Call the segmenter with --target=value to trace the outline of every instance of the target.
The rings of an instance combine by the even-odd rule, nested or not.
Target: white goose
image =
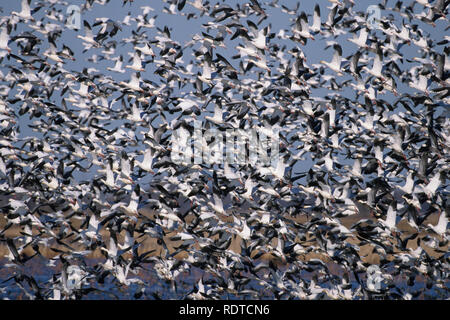
[[[0,36],[0,50],[5,50],[9,53],[11,53],[11,50],[8,45],[10,39],[8,29],[5,27],[3,27]]]
[[[249,240],[251,236],[251,231],[252,231],[247,224],[246,220],[244,219],[240,219],[234,216],[233,215],[234,221],[234,225],[240,228],[242,228],[242,230],[240,231],[236,228],[231,229],[232,232],[238,235],[243,239],[245,240]]]
[[[227,180],[228,179],[229,181],[236,180],[237,180],[242,184],[241,176],[237,173],[232,171],[228,163],[228,161],[225,161],[224,166],[224,174]]]
[[[235,48],[240,52],[240,56],[242,57],[249,56],[259,59],[260,57],[258,50],[252,43],[245,38],[244,39],[244,46],[239,45]]]
[[[21,10],[19,13],[14,11],[13,10],[12,15],[18,16],[20,18],[24,20],[30,20],[34,21],[34,19],[31,14],[31,11],[30,6],[31,0],[22,0],[21,5]]]
[[[281,198],[280,194],[271,186],[268,184],[264,185],[260,185],[258,189],[258,190],[268,194],[274,196],[278,198]]]
[[[137,91],[143,92],[144,91],[140,86],[140,81],[141,81],[139,73],[133,73],[132,75],[131,73],[131,78],[129,82],[124,82],[122,81],[118,84],[132,90]]]
[[[278,159],[276,168],[275,169],[271,166],[270,168],[273,176],[277,179],[281,181],[284,181],[284,177],[285,173],[286,165],[282,159]]]
[[[410,35],[410,31],[408,27],[404,24],[402,24],[402,28],[401,31],[396,33],[397,37],[401,39],[407,43],[410,44],[411,40]]]
[[[409,86],[412,88],[416,89],[426,94],[427,95],[429,95],[428,87],[429,81],[428,77],[422,74],[419,74],[417,78],[416,78],[412,81],[409,82]]]
[[[113,170],[113,162],[112,158],[109,158],[106,167],[106,180],[104,179],[99,180],[102,182],[111,189],[117,189],[118,187],[115,182],[115,180]]]
[[[368,31],[366,27],[362,27],[359,34],[359,36],[358,38],[355,33],[355,36],[352,38],[350,38],[347,40],[355,44],[359,47],[367,49],[368,47],[367,45]]]
[[[64,63],[64,61],[57,52],[57,48],[56,47],[52,41],[49,41],[49,48],[42,54],[46,57],[58,63]]]
[[[382,63],[382,55],[381,48],[379,48],[373,61],[372,69],[370,69],[365,66],[363,66],[363,69],[371,75],[380,79],[383,81],[385,81],[385,79],[382,73],[383,64]]]
[[[142,162],[136,161],[137,166],[138,166],[143,170],[147,172],[154,173],[152,169],[153,157],[153,152],[151,147],[149,147],[145,152],[143,161]]]
[[[138,51],[135,51],[133,55],[133,63],[130,65],[126,65],[125,68],[128,68],[138,72],[141,71],[145,71],[145,69],[143,68],[141,59],[139,54]]]
[[[97,239],[98,237],[99,226],[101,221],[99,220],[95,214],[92,214],[89,218],[89,222],[87,231],[84,234],[90,239]]]
[[[266,31],[265,29],[257,30],[255,27],[257,26],[253,24],[252,26],[250,23],[249,27],[253,30],[255,36],[252,40],[251,43],[257,48],[263,50],[268,50],[268,48],[266,44]]]
[[[221,107],[216,102],[214,110],[214,115],[213,117],[207,116],[205,116],[205,119],[219,125],[223,124],[223,112]]]
[[[260,54],[257,60],[249,59],[249,63],[252,63],[256,66],[270,73],[271,72],[271,68],[267,65],[267,61],[265,56],[261,54]]]
[[[209,61],[205,60],[204,59],[202,68],[203,66],[202,74],[197,77],[201,80],[201,81],[205,83],[210,84],[212,83],[212,69],[209,63]]]
[[[385,226],[390,230],[392,231],[396,230],[397,210],[392,207],[394,206],[390,205],[388,208],[386,218],[385,220],[381,220],[381,223]]]
[[[189,4],[198,10],[203,11],[201,12],[206,12],[207,10],[204,6],[202,0],[196,0],[192,2],[191,1],[187,1],[188,5]]]
[[[361,172],[361,163],[362,159],[359,155],[354,161],[353,166],[352,165],[351,171],[352,175],[358,178],[363,178]]]
[[[245,183],[244,187],[246,191],[245,193],[241,194],[241,196],[245,199],[249,201],[253,201],[253,197],[252,196],[253,190],[256,184],[253,181],[250,175],[246,180]]]
[[[319,62],[325,65],[335,72],[340,76],[344,75],[343,74],[342,69],[342,49],[340,45],[336,44],[332,47],[335,49],[331,62],[327,62],[322,60]]]
[[[111,60],[115,61],[113,60],[117,61],[116,62],[114,67],[113,68],[109,67],[107,67],[108,72],[109,71],[121,73],[125,73],[126,70],[122,68],[123,64],[123,56],[121,55]]]
[[[314,36],[310,33],[310,28],[308,24],[307,17],[305,13],[306,12],[302,12],[300,16],[297,19],[295,24],[296,28],[292,31],[296,34],[303,38],[314,40]]]
[[[311,27],[310,28],[311,31],[316,34],[321,32],[321,23],[320,6],[317,4],[315,5],[313,16],[313,23]]]
[[[123,182],[130,187],[133,183],[133,179],[131,177],[131,166],[130,161],[128,158],[128,154],[123,151],[121,156],[120,167],[120,172],[119,179]]]
[[[90,98],[91,96],[91,94],[87,91],[89,90],[89,86],[84,82],[80,82],[80,86],[78,90],[72,89],[71,90],[72,93],[80,96],[81,97],[86,98]]]
[[[224,209],[222,200],[221,199],[218,195],[214,194],[213,195],[213,201],[209,201],[208,203],[209,205],[216,213],[228,216],[228,215]]]
[[[424,187],[422,187],[423,192],[430,198],[433,197],[437,190],[441,184],[441,173],[439,170],[431,179],[428,184]]]
[[[130,199],[129,204],[126,206],[122,204],[119,207],[122,211],[123,212],[129,216],[136,217],[138,216],[138,207],[140,195],[140,188],[138,183],[132,192]]]
[[[136,46],[133,48],[137,51],[138,50],[145,55],[149,55],[153,57],[155,57],[156,56],[152,48],[150,47],[148,43],[144,43],[146,44],[142,47],[138,47]]]
[[[142,117],[144,113],[142,111],[137,105],[138,104],[133,104],[132,107],[132,113],[127,116],[127,119],[133,122],[137,122],[138,123],[143,121],[143,119]]]
[[[99,47],[99,46],[98,42],[94,39],[94,36],[91,27],[87,21],[85,19],[84,22],[84,27],[85,35],[77,35],[77,39],[78,38],[84,41],[85,50],[86,50],[90,49],[92,46]]]
[[[437,224],[433,226],[434,225],[428,224],[428,225],[432,230],[441,236],[442,236],[447,232],[448,218],[445,211],[442,211],[440,214],[439,220],[438,220]]]

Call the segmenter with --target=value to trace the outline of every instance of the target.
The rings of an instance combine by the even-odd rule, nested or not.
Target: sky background
[[[136,0],[132,3],[122,6],[122,1],[111,1],[105,5],[94,4],[89,10],[85,9],[81,12],[81,21],[86,20],[92,26],[98,18],[106,17],[120,23],[129,13],[133,17],[142,14],[144,5],[152,7],[149,17],[156,17],[155,28],[145,28],[149,41],[159,34],[156,27],[163,29],[166,25],[170,30],[172,39],[183,45],[191,41],[195,34],[199,35],[207,30],[201,25],[213,20],[206,15],[202,17],[188,20],[187,15],[192,12],[198,15],[199,11],[187,2],[181,14],[175,7],[176,14],[168,14],[164,8],[170,8],[170,4],[163,1]],[[115,62],[101,57],[103,48],[91,49],[84,54],[82,41],[76,37],[84,34],[83,26],[80,31],[63,28],[61,39],[58,40],[58,49],[62,49],[62,42],[73,50],[76,61],[65,60],[64,68],[81,72],[85,68],[96,68],[88,70],[111,76],[116,82],[129,80],[133,71],[129,69],[123,74],[107,71],[106,67],[113,67]],[[347,40],[352,35],[346,34],[333,39],[317,35],[315,41],[308,41],[306,45],[301,45],[290,40],[270,39],[270,43],[276,43],[281,47],[287,45],[284,58],[289,58],[288,50],[292,48],[293,44],[301,48],[307,58],[307,65],[312,66],[318,64],[321,60],[330,61],[334,51],[332,47],[325,49],[331,40],[335,41],[343,47],[343,57],[350,57],[357,51],[357,46]],[[260,24],[260,29],[270,25],[270,32],[277,34],[283,29],[289,33],[296,17],[282,11],[281,5],[291,9],[296,7],[298,1],[279,1],[278,8],[269,5],[270,2],[260,1],[269,17]],[[131,37],[131,30],[136,29],[136,22],[131,21],[131,26],[122,26],[122,30],[112,39],[118,42],[115,53],[111,57],[123,55],[125,67],[133,52],[133,45],[129,43],[124,44],[119,40]],[[303,11],[309,16],[309,24],[312,25],[312,14],[316,3],[320,4],[322,24],[326,20],[332,4],[328,1],[299,1],[298,15]],[[238,53],[236,46],[242,43],[240,36],[230,42],[228,35],[226,48],[216,47],[215,52],[225,56],[237,69],[239,60],[230,58]],[[401,52],[405,57],[401,69],[406,70],[419,65],[410,59],[422,56],[415,45],[401,47]],[[433,39],[441,39],[447,26],[444,21],[438,20],[435,28],[420,22],[420,28]],[[21,116],[19,122],[21,137],[42,135],[31,131],[28,125],[36,119],[29,120],[28,114]],[[10,15],[12,11],[21,11],[21,0],[8,1],[2,0],[0,5],[3,9],[2,16]],[[141,74],[143,78],[159,83],[160,79],[155,73],[156,67],[153,63],[149,63]],[[199,44],[195,42],[192,47],[185,48],[182,59],[185,66],[195,59],[192,49],[199,49]],[[328,98],[337,93],[324,88],[311,89],[311,97]],[[404,18],[396,13],[381,11],[381,19],[394,18],[396,26],[400,29]],[[55,8],[64,16],[69,5],[83,6],[86,1],[66,1],[67,5],[56,4]],[[356,1],[353,11],[366,12],[367,7],[378,1]],[[294,171],[305,172],[313,165],[307,155],[305,161],[298,163]],[[43,23],[54,22],[42,17],[50,8],[44,7],[32,15],[37,19],[42,19]],[[397,80],[398,92],[414,94],[415,90]],[[356,93],[348,87],[337,94],[353,99]],[[391,92],[377,96],[391,103],[397,99]],[[13,34],[32,30],[23,23],[19,23]],[[227,5],[234,6],[236,2],[243,6],[249,1],[225,1]],[[362,57],[360,63],[369,58],[368,64],[370,68],[374,53],[369,53],[367,57]],[[50,98],[56,104],[60,103],[59,91]],[[353,78],[349,74],[339,78],[340,82]],[[181,93],[192,91],[192,85],[181,89]],[[245,77],[256,79],[256,73],[249,72]],[[372,31],[376,36],[385,37],[380,30]],[[146,128],[140,128],[136,134],[141,137],[140,133],[147,132]],[[325,68],[324,75],[334,75],[331,70]],[[274,69],[279,61],[268,60]],[[339,159],[345,164],[351,164],[353,160]],[[48,45],[45,40],[41,47],[41,53]],[[392,7],[395,3],[389,0],[386,7]],[[251,20],[256,23],[260,17],[252,16]],[[209,103],[208,110],[213,112],[214,105]],[[416,4],[415,12],[419,11],[422,5]],[[16,94],[17,90],[11,90],[10,98]],[[215,36],[216,31],[211,29],[208,33]],[[31,8],[35,8],[37,1],[32,1]],[[12,43],[13,52],[18,52],[16,46]],[[203,72],[194,65],[194,72]],[[111,122],[111,128],[117,126],[117,122]],[[94,27],[94,35],[101,27]],[[175,116],[167,115],[168,122]],[[434,50],[442,52],[443,46]],[[14,63],[5,59],[2,63]],[[403,112],[401,107],[394,112]],[[90,176],[81,174],[81,179]],[[5,68],[1,66],[0,70],[6,72]],[[157,55],[159,50],[153,47]],[[363,103],[363,96],[358,100]],[[46,39],[41,34],[39,38]],[[443,111],[438,109],[437,114]]]

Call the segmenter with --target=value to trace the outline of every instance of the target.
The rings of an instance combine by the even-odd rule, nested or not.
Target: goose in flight
[[[260,59],[260,53],[259,53],[257,48],[251,42],[245,38],[244,39],[244,46],[239,45],[235,47],[238,49],[240,53],[240,57],[250,56],[256,58],[256,59]]]
[[[111,189],[116,189],[120,187],[117,184],[116,186],[114,175],[113,160],[110,156],[110,158],[108,158],[108,162],[106,165],[106,179],[101,179],[100,181],[104,183],[105,185]]]
[[[223,117],[223,113],[221,105],[222,104],[218,105],[220,104],[216,102],[215,106],[214,107],[214,113],[213,117],[209,116],[205,116],[205,120],[212,122],[217,125],[222,125],[224,122]]]
[[[427,197],[431,199],[435,194],[437,190],[440,186],[442,184],[441,177],[442,173],[439,171],[437,171],[434,176],[430,179],[427,185],[421,187],[422,191],[427,195]]]
[[[226,216],[230,215],[224,210],[223,203],[221,197],[215,193],[213,193],[212,201],[208,202],[208,204],[215,213],[218,214]]]
[[[307,17],[305,12],[302,12],[295,22],[295,26],[294,33],[302,38],[314,40],[314,36],[310,33],[310,28],[308,24]]]
[[[43,55],[48,58],[56,62],[61,64],[65,62],[57,51],[56,46],[52,39],[49,36],[49,45],[50,45],[49,49],[44,52]]]
[[[125,73],[126,70],[122,68],[123,64],[123,56],[121,55],[119,56],[114,58],[113,61],[116,61],[114,66],[113,68],[109,67],[107,67],[108,72],[109,71],[121,73]]]
[[[141,82],[140,73],[132,73],[131,76],[131,78],[129,82],[124,82],[122,81],[118,84],[121,86],[129,89],[133,91],[143,92],[145,91],[141,88],[140,83]]]
[[[276,179],[280,181],[284,181],[285,179],[285,171],[287,166],[283,160],[282,159],[278,159],[275,169],[271,166],[270,168],[273,175]]]
[[[138,215],[138,210],[140,195],[140,187],[138,183],[133,190],[131,194],[130,200],[128,205],[126,206],[122,204],[118,208],[127,215],[131,217],[137,217]]]
[[[153,159],[154,159],[153,155],[153,151],[151,147],[148,147],[144,154],[144,158],[142,162],[136,161],[137,166],[142,170],[154,174],[154,172],[152,169]]]
[[[210,85],[212,84],[212,80],[215,75],[212,71],[212,63],[210,55],[208,54],[209,55],[205,55],[205,59],[204,59],[202,68],[202,72],[198,77],[201,81],[205,83]]]
[[[150,29],[155,28],[155,24],[157,16],[157,15],[150,18],[149,19],[147,18],[148,14],[143,14],[145,15],[139,15],[135,18],[133,18],[131,19],[137,22],[137,29],[140,30],[141,28],[145,28]]]
[[[92,47],[100,47],[100,45],[94,38],[94,36],[90,25],[85,19],[83,23],[85,35],[77,35],[77,39],[78,38],[82,40],[84,45],[85,51],[89,50]]]
[[[334,52],[331,62],[327,62],[322,60],[320,62],[335,72],[340,76],[343,76],[342,63],[342,47],[338,44],[334,44],[333,47],[335,51]]]
[[[447,229],[448,223],[449,221],[445,211],[441,211],[440,214],[437,224],[435,225],[428,224],[428,227],[432,230],[437,234],[441,236],[443,236],[447,233],[448,227]]]
[[[120,172],[119,179],[126,184],[129,185],[133,184],[133,179],[131,176],[132,173],[130,160],[126,152],[122,151],[121,155],[120,166]]]
[[[389,229],[387,230],[394,231],[396,230],[397,220],[397,209],[393,207],[392,203],[388,208],[385,220],[380,220],[381,223]]]
[[[241,194],[242,197],[248,201],[252,201],[254,200],[252,196],[254,187],[256,186],[256,184],[253,180],[251,176],[249,176],[246,180],[244,186],[245,192]]]
[[[251,39],[251,43],[257,48],[261,50],[267,50],[269,49],[266,44],[266,40],[267,28],[262,29],[258,29],[257,25],[250,20],[248,20],[247,23],[251,31],[253,37]]]
[[[358,38],[356,35],[352,38],[347,39],[361,48],[368,49],[367,41],[368,35],[368,30],[365,26],[361,27],[360,32]]]
[[[224,163],[224,175],[226,179],[230,181],[237,180],[242,184],[243,184],[240,174],[232,171],[227,160]]]
[[[137,72],[142,72],[146,70],[143,67],[140,55],[139,55],[138,51],[135,51],[133,55],[133,63],[129,65],[126,65],[125,68],[128,68],[133,70]]]
[[[381,48],[379,47],[378,46],[375,57],[373,60],[373,64],[371,69],[363,65],[363,69],[371,75],[382,80],[383,81],[385,81],[385,78],[382,72],[383,66],[382,60],[383,61]]]
[[[313,19],[313,23],[311,27],[309,28],[312,33],[313,31],[313,34],[321,33],[321,18],[320,7],[317,3],[314,8]]]
[[[419,74],[418,77],[409,82],[409,86],[412,88],[416,89],[426,94],[427,95],[429,95],[428,87],[431,81],[429,80],[427,76],[423,74]]]
[[[11,53],[11,50],[8,45],[10,40],[8,27],[3,27],[1,28],[0,39],[0,50],[4,50],[8,53]],[[1,56],[1,52],[0,54]]]
[[[96,22],[93,25],[93,27],[100,25],[102,26],[101,30],[99,31],[97,35],[94,39],[98,42],[103,42],[108,36],[110,37],[114,37],[120,29],[121,30],[122,30],[121,26],[117,23],[109,18],[104,17],[102,18],[96,18]]]
[[[31,14],[30,3],[31,5],[31,0],[22,0],[21,3],[21,10],[20,12],[16,12],[14,11],[10,13],[26,21],[30,20],[33,21],[34,21],[34,19]]]
[[[250,70],[252,66],[256,66],[268,72],[269,76],[270,75],[271,69],[267,63],[267,61],[265,55],[261,54],[259,54],[257,59],[248,59],[248,63],[246,71]]]
[[[149,55],[153,57],[157,56],[156,55],[150,45],[146,42],[142,47],[135,46],[134,49],[134,50],[139,51],[145,55]]]

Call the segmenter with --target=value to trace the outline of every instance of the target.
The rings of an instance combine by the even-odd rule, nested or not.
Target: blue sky
[[[172,39],[184,45],[193,39],[194,35],[199,35],[207,30],[201,25],[213,19],[205,15],[197,19],[186,19],[187,14],[200,12],[187,2],[181,16],[177,10],[175,15],[164,12],[164,8],[171,6],[163,1],[152,1],[136,0],[131,4],[122,5],[122,1],[111,1],[105,5],[93,4],[92,8],[82,11],[81,19],[89,22],[92,27],[96,18],[108,17],[115,21],[120,22],[130,13],[133,18],[142,14],[142,7],[149,6],[153,9],[149,14],[150,17],[156,16],[155,25],[162,29],[166,26],[170,29]],[[83,54],[82,41],[76,37],[84,34],[84,30],[72,30],[68,28],[63,28],[62,35],[58,42],[58,49],[62,49],[62,42],[75,52],[76,61],[66,61],[63,68],[80,72],[85,68],[95,68],[100,73],[112,76],[115,81],[128,81],[133,70],[128,70],[123,74],[109,72],[105,68],[114,66],[114,61],[104,59],[92,62],[95,57],[99,58],[102,54],[102,48],[92,49]],[[343,57],[350,57],[356,52],[357,47],[346,39],[354,35],[345,34],[332,39],[323,39],[320,35],[316,35],[316,41],[310,41],[304,46],[289,40],[271,39],[271,43],[275,43],[281,48],[286,45],[285,58],[290,58],[287,52],[295,46],[299,47],[307,58],[306,62],[310,67],[319,63],[320,60],[330,61],[333,54],[333,47],[326,49],[327,41],[333,40],[340,44],[343,50]],[[281,7],[275,8],[261,2],[268,15],[268,19],[261,23],[260,28],[270,26],[270,32],[277,34],[284,29],[289,33],[296,17],[282,12]],[[111,57],[124,56],[124,65],[128,64],[129,54],[133,52],[133,45],[129,43],[122,45],[119,40],[131,37],[131,30],[136,28],[136,22],[132,22],[130,27],[124,26],[113,39],[118,42],[116,52]],[[330,1],[301,1],[297,12],[305,11],[308,16],[311,25],[314,7],[317,2],[320,6],[322,22],[326,21],[331,5]],[[230,58],[239,52],[234,48],[239,44],[243,44],[239,36],[231,42],[228,36],[226,48],[216,48],[215,52],[225,56],[237,69],[239,61]],[[401,69],[408,69],[419,64],[411,59],[422,56],[415,45],[401,47],[401,53],[405,57]],[[323,99],[338,94],[354,100],[355,95],[352,89],[347,88],[340,92],[334,92],[324,88],[312,88],[311,96]],[[433,39],[440,39],[445,32],[445,22],[439,19],[435,29],[424,23],[420,23],[420,28]],[[156,66],[150,62],[141,74],[143,78],[159,83],[161,79],[154,73]],[[30,122],[27,113],[20,118],[21,137],[31,135],[40,136],[40,134],[31,131],[27,126]],[[2,1],[3,16],[8,15],[13,11],[20,11],[20,1]],[[196,43],[191,47],[184,50],[182,59],[185,66],[195,59],[192,49],[198,49],[200,44]],[[392,16],[399,29],[405,18],[395,13],[381,11],[382,20]],[[367,6],[378,3],[375,1],[357,1],[354,11],[366,12]],[[415,91],[405,83],[397,82],[399,92],[411,94]],[[23,23],[19,23],[13,34],[32,30]],[[305,171],[313,164],[309,161],[304,161],[294,171]],[[157,28],[146,29],[147,37],[151,40],[158,35]],[[378,96],[391,103],[397,98],[390,92]],[[283,5],[291,9],[297,5],[297,1],[279,1],[279,6]],[[41,19],[48,8],[43,7],[34,15],[36,19]],[[61,102],[58,91],[50,99],[57,104]],[[233,6],[236,2],[243,6],[247,1],[227,1],[226,4]],[[68,1],[67,5],[83,5],[85,1]],[[353,79],[349,74],[339,78],[340,82]],[[189,92],[193,87],[187,86],[181,90],[181,95]],[[55,6],[64,15],[68,6]],[[44,41],[41,45],[41,54],[48,46],[44,36]],[[373,32],[375,36],[384,39],[382,32],[378,30]],[[276,69],[278,62],[272,59],[268,62]],[[257,74],[250,72],[245,77],[255,79]],[[374,54],[369,53],[367,57],[369,67]],[[334,75],[330,69],[324,71],[324,75]],[[250,20],[256,23],[260,17],[252,16]],[[214,35],[217,31],[210,29],[209,34]],[[213,112],[213,105],[209,104],[208,110]],[[32,1],[32,8],[36,7],[36,1]],[[43,19],[44,23],[53,22],[48,19]],[[388,1],[388,7],[392,6],[394,2]],[[194,63],[194,71],[202,72],[196,67]],[[18,91],[12,90],[9,96],[13,95]],[[395,112],[404,111],[400,106]],[[117,122],[112,122],[111,127],[117,126]],[[441,45],[436,51],[444,50]],[[168,115],[169,122],[174,117]],[[417,3],[416,11],[421,7]],[[343,163],[347,163],[346,159],[341,159]],[[94,33],[100,29],[96,26]],[[361,96],[358,101],[364,102]]]

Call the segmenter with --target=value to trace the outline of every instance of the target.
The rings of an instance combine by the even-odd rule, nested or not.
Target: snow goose
[[[335,72],[340,76],[343,76],[342,63],[342,47],[338,44],[334,44],[333,47],[335,51],[334,52],[331,62],[327,62],[322,60],[320,62]]]
[[[132,73],[131,76],[131,78],[129,82],[125,82],[121,81],[119,84],[119,85],[134,91],[144,92],[140,85],[141,80],[140,75],[139,73]]]
[[[441,211],[440,214],[439,219],[436,225],[427,224],[429,225],[427,226],[437,234],[441,236],[444,236],[447,232],[448,218],[445,211]]]
[[[0,35],[0,50],[5,50],[9,53],[11,53],[11,50],[8,45],[10,39],[9,34],[9,29],[8,31],[9,26],[7,27],[2,27]]]
[[[111,60],[116,61],[114,66],[113,68],[109,67],[107,67],[108,72],[109,71],[121,73],[125,73],[126,70],[122,68],[123,62],[123,56],[121,55]]]
[[[381,48],[378,48],[375,57],[373,61],[373,64],[371,69],[363,65],[363,69],[371,75],[382,80],[383,81],[385,81],[385,79],[382,72],[383,67],[382,60],[382,53]]]
[[[352,38],[350,38],[347,40],[355,44],[359,47],[361,48],[368,49],[367,42],[368,34],[368,30],[366,27],[362,27],[360,30],[359,36],[358,38],[355,33],[355,36]]]
[[[216,103],[214,109],[214,115],[213,117],[207,116],[205,116],[205,120],[211,121],[217,125],[220,125],[224,123],[223,118],[223,112],[221,107],[222,106],[218,104],[220,103]]]
[[[131,194],[130,200],[128,205],[126,206],[122,204],[119,207],[120,210],[129,216],[133,217],[137,217],[138,215],[138,210],[140,195],[140,187],[138,183],[133,190]]]
[[[31,14],[31,11],[30,6],[31,0],[22,0],[21,3],[21,10],[22,11],[18,12],[13,11],[11,14],[16,16],[24,20],[30,20],[34,21],[34,19]]]
[[[126,65],[125,68],[128,68],[133,70],[137,72],[141,72],[146,70],[143,67],[141,58],[138,52],[139,51],[135,51],[133,55],[133,63],[129,65]]]
[[[310,33],[310,30],[305,12],[302,12],[298,18],[296,20],[295,24],[295,28],[293,31],[294,33],[302,38],[314,40],[314,36]]]
[[[316,34],[321,32],[321,19],[320,6],[317,4],[316,4],[314,9],[313,18],[313,23],[311,27],[310,26],[311,33],[312,31],[315,35]]]
[[[91,27],[87,21],[85,19],[84,22],[84,27],[85,35],[77,35],[77,38],[83,40],[85,49],[83,50],[85,51],[89,49],[94,46],[95,47],[100,47],[99,43],[94,39],[94,36]]]
[[[153,151],[151,147],[148,147],[144,154],[144,158],[142,162],[136,161],[137,167],[138,165],[141,170],[154,174],[154,171],[152,170],[153,156]]]

